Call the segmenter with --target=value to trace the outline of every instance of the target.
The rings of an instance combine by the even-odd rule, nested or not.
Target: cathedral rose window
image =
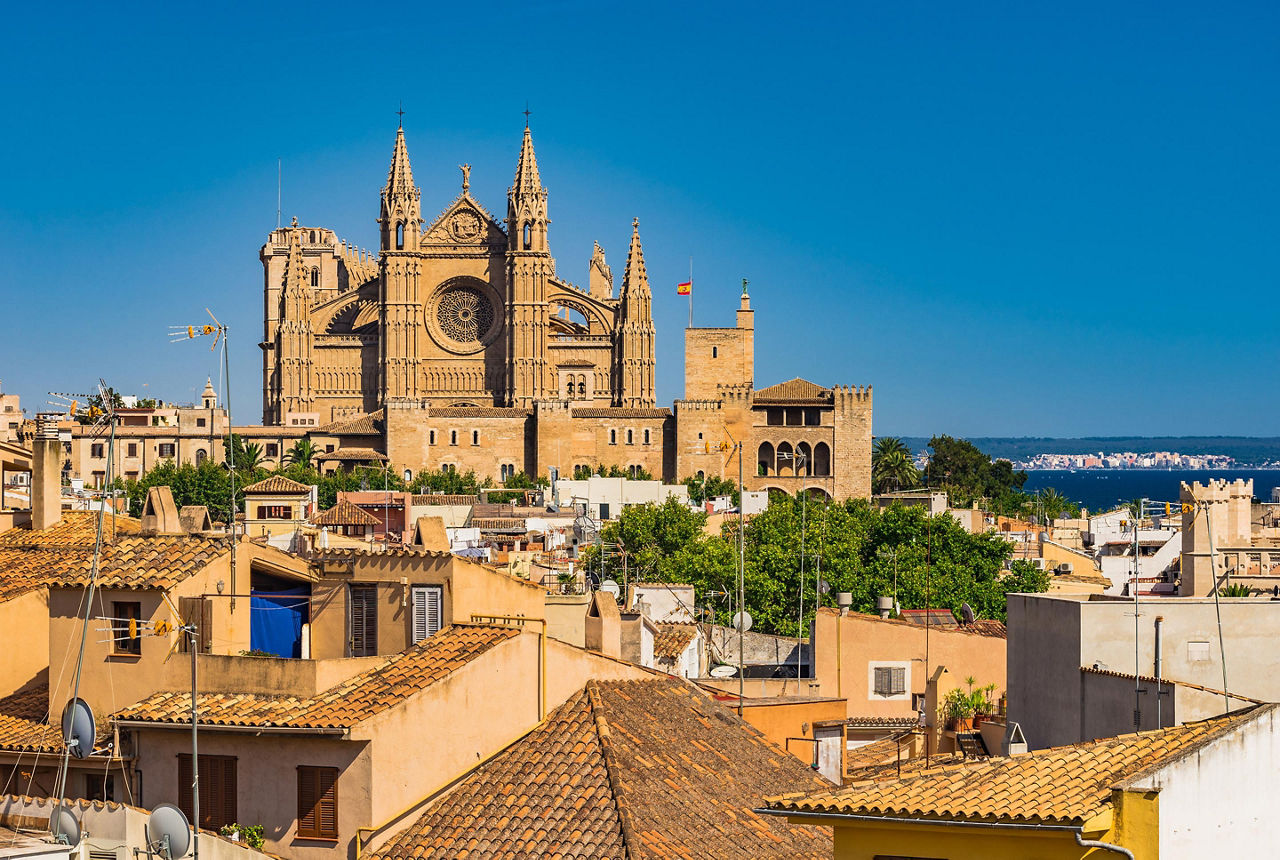
[[[458,286],[449,288],[441,295],[436,308],[437,323],[444,334],[456,342],[463,344],[475,343],[483,340],[493,327],[495,320],[494,310],[488,298],[479,291],[469,287]]]

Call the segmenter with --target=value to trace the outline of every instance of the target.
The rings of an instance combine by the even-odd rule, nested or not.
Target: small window
[[[471,443],[474,447],[479,445],[479,434],[478,430],[472,430],[472,439]]]
[[[922,693],[912,693],[912,710],[917,713],[925,709],[926,705],[926,695]]]
[[[649,445],[651,441],[650,430],[646,428],[643,432],[643,442],[645,445]]]
[[[630,428],[626,432],[626,444],[629,445],[633,444],[633,432]]]
[[[195,453],[195,459],[196,465],[200,465],[206,460],[207,456],[206,452],[202,449],[197,449]]]
[[[610,429],[609,434],[609,445],[617,445],[617,433],[616,429]]]
[[[112,603],[113,652],[117,654],[134,655],[141,655],[141,602],[125,602],[117,601]]]
[[[398,222],[396,228],[396,250],[403,250],[404,246],[404,222]]]
[[[718,357],[718,347],[714,346],[712,348],[712,357],[713,359]]]
[[[443,590],[441,586],[430,585],[412,587],[412,643],[416,644],[438,632],[443,627]]]
[[[127,444],[127,452],[126,456],[132,458],[137,457],[138,445],[132,442]]]
[[[457,445],[457,435],[458,435],[456,430],[450,430],[450,445],[455,446]]]
[[[207,755],[201,754],[199,758],[200,806],[200,817],[199,826],[208,830],[217,830],[224,826],[238,821],[237,800],[237,760],[235,756]],[[194,819],[192,797],[193,774],[191,754],[178,754],[178,786],[179,806],[190,821]]]
[[[697,481],[701,481],[705,480],[705,476],[704,471],[698,470],[696,474]]]
[[[332,444],[327,444],[326,447],[326,453],[331,453],[335,450],[335,446]]]
[[[634,464],[629,467],[629,470],[631,479],[638,479],[643,467],[639,465],[634,465]]]
[[[874,668],[874,695],[887,697],[906,694],[905,677],[905,667],[898,667],[880,666]]]
[[[523,230],[523,249],[527,250],[531,249],[531,234],[532,236],[531,226],[529,223],[525,223]]]
[[[85,777],[85,790],[84,799],[92,801],[116,801],[114,775],[93,773],[87,773]]]
[[[310,273],[311,283],[311,287],[319,287],[320,281],[320,274],[318,268],[313,268]]]
[[[586,386],[585,382],[581,381],[578,384],[578,392],[580,396],[586,396]]]
[[[175,443],[161,443],[158,447],[158,453],[161,458],[173,458],[175,455]]]
[[[325,839],[338,839],[337,814],[337,785],[339,769],[331,767],[299,766],[297,770],[298,782],[298,795],[297,834],[298,838]]]
[[[457,469],[456,464],[449,463],[441,464],[441,472],[447,472],[456,473]]]
[[[354,657],[377,656],[377,586],[351,584],[349,590],[351,605],[350,613],[351,623],[350,655]]]
[[[100,458],[104,457],[105,446],[101,443],[95,443],[91,445],[91,456],[94,458]]]
[[[279,447],[277,443],[266,443],[265,448],[265,456],[273,458],[278,456],[279,451]]]
[[[196,427],[206,427],[206,419],[202,417],[196,419]]]

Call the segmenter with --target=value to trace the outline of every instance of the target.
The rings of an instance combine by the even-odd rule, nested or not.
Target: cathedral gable
[[[468,193],[462,193],[424,232],[422,245],[467,246],[506,246],[507,238],[502,226]]]

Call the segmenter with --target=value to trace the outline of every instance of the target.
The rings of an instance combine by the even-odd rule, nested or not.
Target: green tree
[[[422,470],[412,476],[407,489],[414,493],[429,493],[463,495],[477,495],[482,487],[482,483],[474,471],[460,472],[453,470]]]
[[[897,437],[878,437],[873,445],[872,454],[872,476],[873,492],[880,493],[913,488],[918,484],[920,476],[912,460],[912,451]]]
[[[1025,504],[1021,491],[1027,479],[1026,471],[1013,471],[1012,464],[1007,460],[993,460],[968,441],[942,435],[931,437],[929,445],[932,452],[925,471],[928,486],[946,489],[954,505],[966,506],[976,499],[986,498],[997,513],[1018,513]]]
[[[130,516],[140,517],[149,488],[156,486],[169,486],[178,508],[190,505],[203,505],[208,507],[212,519],[227,522],[230,497],[230,476],[228,470],[210,460],[206,460],[197,466],[190,463],[178,466],[171,460],[164,460],[143,475],[140,479],[116,480],[115,486],[124,490],[128,499]],[[236,502],[237,510],[243,510],[243,498],[241,486],[237,485]]]
[[[723,496],[731,496],[734,507],[740,503],[740,494],[734,481],[714,476],[707,476],[703,478],[692,476],[685,478],[682,482],[688,489],[690,501],[695,504],[701,505],[708,500]]]
[[[311,440],[307,438],[303,438],[296,441],[283,458],[282,465],[299,465],[308,469],[313,467],[318,452]]]

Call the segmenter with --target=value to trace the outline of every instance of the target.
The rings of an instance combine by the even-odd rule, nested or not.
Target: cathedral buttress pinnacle
[[[526,126],[513,184],[508,193],[508,232],[511,250],[549,253],[547,230],[547,206],[548,194],[541,182],[531,137],[531,130]]]
[[[397,132],[387,183],[381,194],[381,209],[378,221],[381,227],[381,247],[383,251],[396,250],[414,251],[418,249],[422,224],[420,190],[414,183],[412,172],[402,127]]]
[[[655,330],[652,319],[652,295],[647,276],[637,219],[633,221],[633,228],[621,293],[621,329],[615,352],[616,405],[633,408],[653,408],[656,404],[654,385],[655,357]]]

